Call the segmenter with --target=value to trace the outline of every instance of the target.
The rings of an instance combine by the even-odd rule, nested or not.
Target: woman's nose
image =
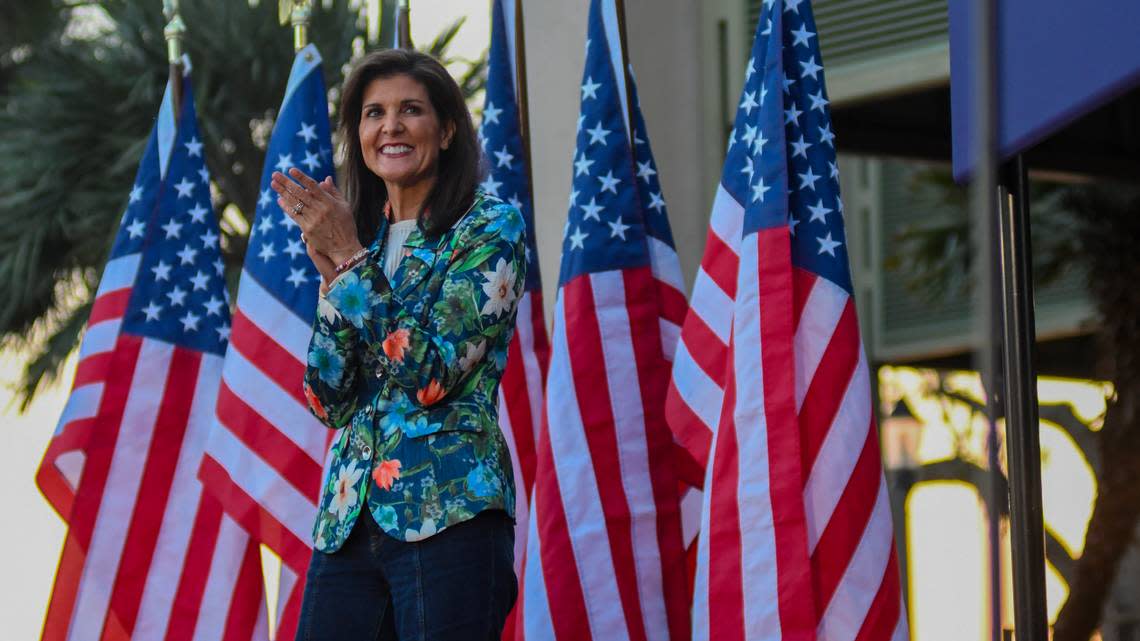
[[[400,133],[404,127],[397,116],[393,114],[394,115],[386,115],[382,121],[382,132],[386,134],[391,134]]]

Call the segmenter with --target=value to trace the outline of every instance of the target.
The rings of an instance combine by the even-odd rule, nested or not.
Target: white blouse
[[[403,247],[412,231],[416,228],[417,220],[413,219],[391,223],[388,228],[383,267],[384,274],[390,280],[394,275],[403,257]]]

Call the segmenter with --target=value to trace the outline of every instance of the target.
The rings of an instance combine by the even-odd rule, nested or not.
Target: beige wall
[[[626,0],[628,43],[642,105],[686,281],[691,284],[702,253],[711,198],[720,172],[723,145],[715,112],[718,102],[706,99],[716,79],[715,61],[702,54],[702,41],[708,37],[710,7],[740,6],[739,2],[683,0]],[[554,299],[571,176],[589,0],[525,0],[526,48],[534,178],[537,238],[548,308]],[[730,101],[735,102],[739,84],[734,84]],[[742,32],[738,17],[734,28]],[[736,57],[741,60],[744,54],[738,49]]]

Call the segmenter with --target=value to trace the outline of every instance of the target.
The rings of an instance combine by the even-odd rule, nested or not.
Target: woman
[[[481,154],[461,90],[443,67],[431,57],[411,50],[390,50],[366,55],[345,81],[340,112],[346,199],[328,179],[319,184],[298,170],[272,176],[280,207],[297,223],[323,282],[303,386],[312,412],[329,427],[339,429],[318,514],[297,639],[323,641],[497,639],[518,590],[513,568],[514,487],[509,454],[497,422],[497,395],[525,272],[522,217],[516,209],[476,190]]]

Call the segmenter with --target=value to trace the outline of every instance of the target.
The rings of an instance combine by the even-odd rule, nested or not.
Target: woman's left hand
[[[297,168],[288,170],[293,181],[278,171],[272,174],[271,186],[278,195],[277,203],[289,217],[296,222],[310,251],[326,256],[335,265],[342,263],[362,248],[349,204],[329,177],[319,183]]]

